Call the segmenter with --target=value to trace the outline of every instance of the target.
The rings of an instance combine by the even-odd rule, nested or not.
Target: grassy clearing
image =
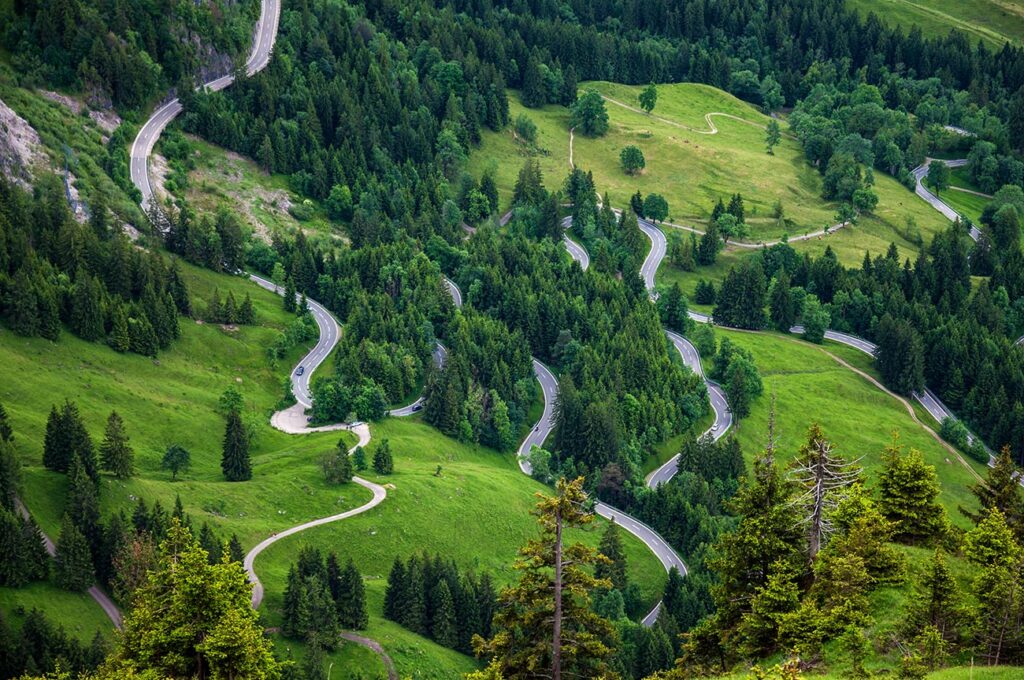
[[[0,359],[8,370],[0,395],[11,417],[24,470],[24,498],[46,532],[56,534],[62,513],[66,478],[41,467],[43,433],[50,406],[69,398],[77,402],[96,443],[100,441],[106,416],[114,408],[124,417],[136,454],[137,477],[123,482],[104,476],[100,500],[105,515],[121,509],[129,512],[138,496],[172,508],[177,493],[195,522],[206,521],[226,532],[237,532],[243,545],[250,545],[275,530],[366,502],[370,493],[357,486],[327,487],[315,461],[343,435],[349,443],[351,435],[333,432],[292,438],[269,427],[269,414],[280,397],[282,376],[293,356],[278,367],[271,366],[264,350],[289,320],[277,297],[242,279],[218,275],[193,267],[185,267],[193,295],[205,300],[216,285],[224,296],[229,289],[238,297],[249,291],[254,301],[259,325],[232,330],[182,319],[182,338],[156,360],[131,354],[120,355],[101,344],[83,342],[66,331],[58,343],[17,337],[5,330],[0,335]],[[254,480],[235,485],[224,481],[219,467],[224,418],[217,411],[218,396],[233,384],[246,398],[245,418],[252,423]],[[192,452],[192,470],[175,483],[159,466],[164,449],[175,442]]]
[[[816,421],[847,459],[860,458],[868,480],[874,480],[881,467],[881,458],[894,430],[899,431],[901,444],[920,450],[929,464],[935,466],[942,489],[940,498],[953,524],[966,528],[972,525],[957,509],[961,506],[972,508],[977,504],[968,487],[976,481],[973,475],[909,415],[905,406],[863,378],[837,363],[816,346],[772,333],[755,334],[715,329],[719,339],[727,337],[735,344],[750,350],[764,380],[765,393],[753,406],[751,415],[741,423],[737,433],[748,461],[764,447],[771,392],[776,394],[776,420],[782,461],[794,457],[805,440],[808,427]],[[827,341],[823,348],[864,371],[870,358],[848,347]]]
[[[394,659],[402,676],[416,672],[415,677],[447,677],[475,666],[472,659],[439,647],[381,618],[386,579],[394,558],[424,549],[454,558],[462,567],[491,573],[498,586],[515,580],[511,564],[518,548],[537,532],[535,521],[529,514],[535,503],[534,493],[550,491],[520,472],[511,454],[502,455],[482,447],[463,444],[440,435],[417,418],[387,420],[373,427],[374,442],[389,438],[395,457],[395,474],[384,478],[368,473],[371,480],[388,485],[388,499],[370,512],[281,541],[267,550],[255,564],[268,593],[262,611],[269,625],[278,625],[287,570],[302,545],[307,544],[338,552],[342,560],[352,556],[366,580],[371,621],[367,635],[379,641]],[[666,576],[658,561],[640,542],[624,534],[632,579],[641,584],[646,601],[653,605],[659,595]],[[605,522],[599,521],[595,529],[578,535],[595,546]],[[438,465],[442,468],[440,476],[434,476]]]
[[[820,199],[821,177],[805,160],[797,141],[785,137],[772,157],[765,153],[762,127],[769,119],[749,105],[724,92],[708,86],[688,83],[659,86],[659,102],[652,117],[608,102],[609,134],[595,140],[576,135],[574,143],[574,163],[593,172],[599,192],[607,192],[615,205],[623,205],[634,191],[662,193],[670,203],[670,220],[701,227],[717,199],[739,191],[745,198],[752,242],[801,235],[834,223],[837,205]],[[859,262],[866,248],[880,253],[893,241],[910,253],[918,249],[905,228],[911,218],[924,239],[946,226],[942,217],[890,177],[876,172],[876,188],[881,201],[876,215],[863,218],[858,228],[823,239],[800,244],[799,248],[817,252],[830,242],[844,260]],[[515,92],[510,95],[511,118],[525,112],[537,125],[537,157],[550,187],[557,187],[568,172],[568,110],[554,105],[535,110],[522,107]],[[503,203],[507,207],[519,168],[529,153],[506,131],[484,134],[483,146],[470,157],[469,170],[476,175],[493,168]],[[629,144],[640,146],[648,163],[643,175],[627,176],[619,167],[619,150]],[[601,82],[583,84],[623,103],[635,107],[640,88]],[[719,116],[712,119],[720,133],[714,135],[702,134],[681,127],[708,130],[705,113],[718,111],[744,119],[747,123]],[[774,202],[781,199],[789,226],[779,226],[771,216]]]
[[[972,42],[983,41],[991,48],[997,48],[1007,41],[1019,43],[1024,39],[1024,3],[1019,0],[847,0],[847,5],[860,11],[864,15],[872,11],[887,23],[901,26],[908,31],[915,23],[926,37],[945,37],[953,28],[966,33]]]
[[[189,184],[186,196],[188,203],[200,212],[213,212],[224,206],[241,216],[256,233],[264,237],[278,230],[289,232],[299,229],[324,234],[332,234],[334,229],[326,216],[326,212],[316,201],[305,199],[291,189],[287,176],[267,174],[252,160],[191,135],[187,135],[192,147],[195,167],[189,174]],[[289,206],[305,203],[312,213],[312,218],[304,222],[297,220],[289,211]]]
[[[49,582],[38,582],[19,588],[0,588],[0,609],[9,624],[19,626],[23,623],[25,614],[33,608],[43,610],[52,623],[59,623],[69,635],[84,643],[89,643],[98,630],[108,639],[113,631],[109,618],[88,594],[72,593],[61,589]]]

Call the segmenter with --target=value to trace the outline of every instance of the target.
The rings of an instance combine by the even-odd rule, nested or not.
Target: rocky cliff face
[[[29,123],[19,116],[0,99],[0,172],[24,187],[29,187],[34,174],[48,166],[49,162],[37,132]]]

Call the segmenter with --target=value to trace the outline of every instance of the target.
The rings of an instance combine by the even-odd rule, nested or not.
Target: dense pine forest
[[[465,677],[469,680],[584,678],[1018,677],[1024,657],[1024,45],[975,41],[957,29],[935,38],[833,0],[415,0],[10,1],[0,3],[0,169],[0,538],[0,679]],[[738,125],[757,130],[758,154],[795,167],[800,184],[781,195],[754,195],[721,146]],[[686,213],[665,147],[691,145],[702,177],[682,186],[715,191],[705,215]],[[154,109],[176,96],[183,107],[148,158],[132,142]],[[245,73],[246,55],[264,39],[274,43],[267,67]],[[813,227],[786,218],[804,200],[829,222]],[[729,113],[685,110],[710,91]],[[157,189],[141,211],[140,166]],[[943,214],[941,230],[914,218],[933,207]],[[231,72],[236,79],[218,92],[201,85]],[[108,130],[89,123],[92,112],[114,121]],[[827,373],[796,358],[821,358]]]

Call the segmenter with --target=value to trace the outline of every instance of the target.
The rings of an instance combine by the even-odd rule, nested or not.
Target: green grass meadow
[[[905,405],[850,369],[841,365],[824,352],[830,352],[871,376],[870,357],[852,348],[828,341],[822,347],[776,333],[748,333],[715,328],[717,339],[726,338],[751,352],[764,381],[764,394],[754,402],[750,416],[740,423],[737,434],[748,462],[765,448],[770,398],[773,392],[776,398],[776,424],[779,461],[788,461],[797,455],[811,425],[817,422],[842,455],[849,460],[859,459],[869,486],[874,486],[881,468],[883,451],[890,444],[892,431],[898,431],[902,445],[921,451],[926,461],[935,467],[941,487],[940,500],[953,524],[966,529],[973,525],[959,511],[959,507],[975,508],[976,500],[968,488],[977,480],[963,464],[910,417]],[[972,469],[984,475],[983,468],[971,462]],[[938,428],[937,422],[921,419],[933,429]]]
[[[395,458],[395,474],[381,477],[368,470],[365,477],[386,486],[389,495],[381,505],[361,515],[288,538],[273,545],[255,563],[267,590],[262,612],[269,626],[279,625],[286,573],[302,545],[313,545],[324,551],[337,551],[341,560],[354,559],[366,582],[371,620],[367,635],[381,643],[395,661],[402,677],[450,677],[453,671],[472,670],[473,660],[434,644],[381,618],[383,596],[389,571],[396,556],[404,558],[423,550],[454,558],[461,567],[491,574],[498,586],[514,582],[517,573],[510,567],[518,548],[537,533],[536,523],[530,513],[536,502],[535,493],[550,493],[549,489],[521,473],[512,454],[500,454],[484,447],[464,444],[443,436],[417,418],[389,419],[373,426],[371,453],[383,438],[389,439]],[[658,600],[666,575],[660,564],[641,542],[623,532],[632,579],[639,583],[649,606]],[[591,529],[573,535],[595,546],[606,523],[598,519]]]
[[[847,0],[847,6],[859,10],[863,16],[872,11],[885,22],[903,27],[906,32],[916,23],[925,37],[944,37],[953,29],[964,32],[972,43],[985,42],[990,49],[997,49],[1008,41],[1020,44],[1024,37],[1024,3],[1019,0]]]
[[[739,192],[746,202],[751,243],[797,236],[834,224],[838,206],[820,198],[821,180],[818,171],[807,163],[797,141],[785,136],[772,157],[765,152],[763,127],[769,119],[755,108],[722,91],[706,85],[687,83],[658,86],[658,104],[650,117],[607,101],[610,129],[605,136],[593,139],[575,135],[573,160],[577,166],[593,172],[598,192],[607,193],[613,204],[622,206],[635,191],[662,193],[670,205],[670,221],[702,228],[715,202]],[[912,219],[924,241],[947,225],[943,217],[892,178],[877,172],[875,186],[881,200],[875,215],[864,216],[856,227],[793,246],[816,254],[830,244],[844,262],[859,263],[865,249],[881,253],[894,241],[906,253],[916,253],[918,244],[908,239],[907,222]],[[511,119],[525,113],[538,127],[534,156],[540,163],[548,188],[559,188],[569,169],[569,111],[560,105],[528,110],[520,104],[516,91],[509,94]],[[504,208],[508,206],[518,170],[531,153],[515,140],[511,129],[497,133],[485,132],[482,146],[470,156],[469,169],[475,176],[490,168],[494,172]],[[636,108],[640,88],[596,81],[581,85],[581,90],[592,88],[618,101]],[[648,163],[642,175],[627,176],[619,165],[619,151],[630,143],[641,148]],[[704,114],[717,111],[740,117],[747,123],[719,116],[712,118],[719,134],[701,134],[679,126],[708,130]],[[789,224],[780,227],[771,215],[776,200],[781,200]]]

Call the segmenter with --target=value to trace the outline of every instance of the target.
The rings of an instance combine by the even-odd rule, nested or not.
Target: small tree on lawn
[[[328,483],[334,484],[347,483],[351,481],[353,474],[353,467],[343,440],[339,440],[336,448],[322,457],[320,463],[321,468]]]
[[[393,459],[390,447],[389,441],[385,438],[378,447],[373,458],[373,468],[379,475],[390,475],[393,471]]]
[[[363,447],[357,446],[353,452],[352,459],[353,464],[356,471],[363,471],[367,469],[367,464],[366,453]]]
[[[767,149],[767,153],[770,155],[774,155],[774,147],[780,143],[781,137],[780,127],[778,123],[775,119],[771,119],[766,127],[766,136],[765,141]]]
[[[577,129],[584,135],[595,137],[604,135],[608,129],[608,117],[603,98],[596,90],[587,90],[571,107],[570,127]]]
[[[620,155],[620,162],[626,174],[633,175],[637,174],[645,168],[645,159],[641,150],[636,145],[628,145],[621,150]]]
[[[182,447],[177,445],[171,445],[166,450],[161,463],[161,468],[172,472],[172,481],[176,480],[177,474],[186,471],[190,468],[191,462],[190,453]]]
[[[951,173],[949,167],[944,163],[940,161],[932,161],[929,165],[926,180],[928,186],[932,188],[936,195],[950,186],[950,179]]]
[[[221,465],[223,474],[228,481],[245,481],[251,479],[252,475],[251,464],[248,447],[248,438],[240,414],[233,410],[228,414],[224,438],[222,461]]]
[[[657,89],[654,83],[651,83],[641,92],[638,98],[641,108],[649,114],[652,112],[656,105],[658,95],[657,94]]]
[[[665,198],[659,194],[652,193],[647,195],[644,201],[643,213],[646,218],[656,222],[662,222],[667,218],[669,210],[668,204]]]

